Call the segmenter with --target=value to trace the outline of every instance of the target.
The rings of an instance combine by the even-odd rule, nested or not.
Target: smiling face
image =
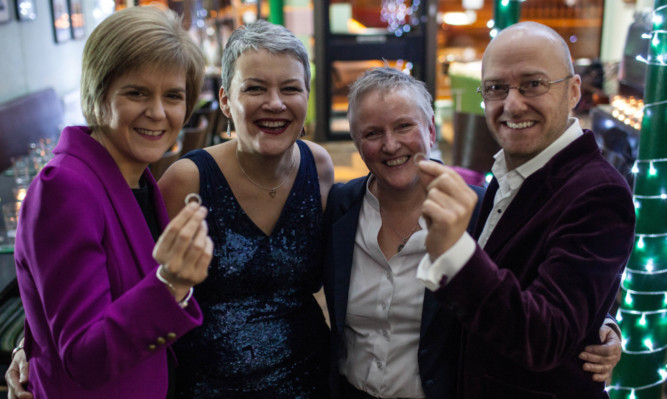
[[[265,50],[249,50],[240,56],[236,62],[234,75],[228,93],[221,89],[220,96],[223,112],[233,120],[238,137],[240,150],[256,152],[266,156],[283,154],[294,143],[302,130],[307,111],[308,93],[305,83],[305,72],[302,63],[295,57],[289,54],[272,54]]]
[[[548,92],[536,97],[525,97],[515,89],[511,89],[504,100],[484,100],[486,120],[491,131],[504,151],[508,169],[512,170],[531,159],[556,140],[567,129],[569,113],[580,99],[580,77],[576,75],[560,83],[553,84]],[[561,42],[552,36],[550,32],[525,28],[512,29],[508,28],[508,32],[503,32],[490,43],[483,57],[482,72],[482,84],[507,84],[516,86],[526,81],[540,79],[547,81],[558,80],[570,75],[568,54],[563,48]]]
[[[415,94],[405,87],[385,92],[373,90],[363,95],[356,108],[350,114],[350,125],[353,138],[363,160],[380,185],[390,186],[394,189],[411,189],[419,181],[418,170],[413,158],[419,153],[428,155],[435,141],[435,127],[432,119],[430,120],[424,115],[424,111],[414,101]]]
[[[186,112],[186,75],[184,71],[172,71],[155,68],[145,68],[131,71],[119,77],[111,84],[106,100],[107,107],[106,120],[103,127],[92,132],[92,136],[107,149],[130,185],[134,188],[138,183],[139,178],[149,163],[156,161],[174,144],[183,125]]]

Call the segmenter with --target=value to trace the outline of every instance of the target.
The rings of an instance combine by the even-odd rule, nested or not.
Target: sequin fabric
[[[328,330],[321,310],[312,294],[321,285],[320,255],[321,249],[322,211],[318,177],[312,153],[305,143],[298,141],[302,160],[294,184],[277,223],[269,237],[257,227],[241,208],[214,159],[206,151],[198,150],[185,155],[197,164],[200,174],[200,195],[209,212],[207,220],[215,248],[207,279],[195,288],[195,296],[203,311],[204,324],[179,340],[174,346],[178,360],[176,372],[176,389],[180,398],[328,398]]]

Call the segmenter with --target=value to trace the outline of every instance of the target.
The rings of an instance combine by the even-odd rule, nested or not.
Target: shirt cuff
[[[433,292],[443,286],[457,274],[470,259],[476,250],[476,244],[474,239],[466,232],[465,232],[454,245],[442,254],[433,262],[430,261],[430,257],[428,253],[423,257],[418,267],[417,274],[417,280]]]

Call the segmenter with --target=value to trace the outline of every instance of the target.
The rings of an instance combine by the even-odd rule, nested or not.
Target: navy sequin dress
[[[198,166],[200,175],[200,195],[209,212],[207,220],[215,248],[207,279],[195,288],[195,296],[203,312],[205,323],[177,341],[174,347],[178,360],[176,375],[177,398],[328,398],[328,329],[321,310],[311,293],[320,286],[321,278],[319,260],[321,248],[322,210],[318,176],[312,153],[305,143],[297,141],[302,157],[295,182],[270,237],[257,227],[241,208],[221,171],[210,154],[200,149],[185,155]]]

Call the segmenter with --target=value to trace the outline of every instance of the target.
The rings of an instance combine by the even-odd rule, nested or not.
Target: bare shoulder
[[[333,163],[330,154],[320,145],[316,143],[311,141],[303,140],[303,142],[307,144],[313,154],[318,171],[320,183],[324,182],[328,182],[333,183],[334,175]]]
[[[199,193],[199,170],[195,163],[189,159],[185,158],[177,161],[169,167],[158,181],[158,186],[166,205],[169,216],[172,218],[180,211],[184,204],[185,197],[190,193]]]
[[[326,202],[328,195],[330,189],[334,183],[334,166],[330,154],[320,145],[310,141],[303,140],[308,146],[313,154],[318,172],[319,182],[323,208],[326,206]]]

